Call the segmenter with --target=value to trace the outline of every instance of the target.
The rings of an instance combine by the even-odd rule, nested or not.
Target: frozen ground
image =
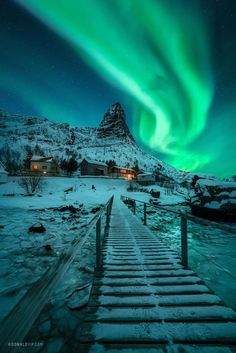
[[[188,221],[188,238],[189,260],[189,265],[209,286],[213,290],[231,307],[236,310],[236,276],[235,272],[236,264],[236,227],[234,235],[230,233],[215,228],[210,226],[204,226]],[[178,215],[169,213],[162,209],[155,209],[150,206],[148,217],[148,225],[160,238],[172,248],[177,249],[180,254],[180,219]],[[188,208],[181,206],[172,206],[171,209],[173,210],[188,212]],[[137,207],[137,213],[139,217],[143,217],[143,207],[140,203]]]
[[[43,188],[35,196],[24,196],[17,178],[12,178],[9,183],[0,185],[0,203],[1,207],[0,220],[0,287],[1,303],[0,318],[2,318],[19,299],[30,285],[39,278],[58,256],[74,239],[79,237],[81,227],[95,215],[90,211],[94,208],[106,203],[110,196],[115,192],[119,194],[126,190],[126,183],[122,180],[87,179],[59,178],[45,178]],[[94,243],[92,238],[85,246],[79,262],[71,268],[77,268],[76,278],[81,277],[80,272],[93,272],[93,259]],[[36,223],[41,223],[46,228],[46,232],[41,234],[28,232],[29,227]],[[56,208],[68,205],[72,205],[79,210],[74,214],[69,211],[62,212]],[[63,191],[73,186],[73,191],[67,193]],[[92,185],[96,186],[96,191],[92,190]],[[49,245],[52,250],[46,250]]]
[[[52,177],[50,178],[44,178],[44,186],[35,196],[22,196],[23,190],[18,183],[19,178],[11,178],[7,184],[0,184],[0,200],[2,207],[32,209],[46,208],[66,205],[83,203],[88,206],[100,203],[106,202],[113,193],[120,194],[126,191],[126,181],[122,180],[103,178],[80,178]],[[72,187],[73,187],[73,192],[65,193],[64,191]],[[96,191],[92,190],[92,185],[95,185]]]
[[[111,195],[115,193],[119,195],[126,191],[126,182],[122,180],[110,180],[103,178],[45,178],[43,188],[33,196],[24,196],[24,192],[18,183],[18,178],[11,178],[8,183],[0,185],[0,309],[0,320],[4,317],[19,300],[30,286],[56,261],[61,252],[66,250],[74,239],[80,237],[83,226],[94,216],[93,209],[105,204]],[[35,324],[28,340],[33,341],[41,339],[48,344],[44,347],[48,352],[56,348],[57,352],[65,341],[60,338],[63,332],[67,332],[67,340],[78,326],[84,311],[74,311],[74,309],[82,307],[86,302],[92,280],[95,256],[95,235],[93,231],[82,251],[75,259],[67,272],[58,285],[51,299],[44,309]],[[42,223],[46,230],[43,234],[28,232],[29,227],[36,223]],[[74,213],[68,210],[62,212],[58,207],[73,205],[78,210]],[[64,191],[72,187],[74,189],[68,193]],[[85,285],[84,291],[79,289]],[[92,189],[93,184],[96,189]],[[35,346],[33,351],[37,350]]]
[[[117,197],[123,195],[145,201],[149,201],[150,195],[143,192],[126,192],[127,181],[104,178],[45,178],[45,184],[42,190],[34,196],[24,196],[16,178],[12,178],[8,183],[0,185],[0,296],[1,304],[0,319],[4,317],[26,291],[44,272],[55,260],[62,250],[69,246],[72,240],[80,236],[81,227],[89,221],[94,215],[90,210],[105,203],[113,193]],[[46,344],[40,352],[58,352],[63,345],[72,338],[83,316],[83,310],[73,310],[84,305],[89,292],[89,286],[80,292],[80,287],[91,283],[92,279],[94,260],[94,234],[92,233],[81,254],[78,254],[66,275],[62,278],[51,299],[36,322],[29,336],[33,340],[37,337]],[[190,226],[190,263],[197,272],[230,306],[236,308],[236,280],[234,272],[236,265],[236,239],[213,229],[196,226]],[[148,225],[173,248],[178,248],[180,236],[179,225],[179,218],[168,215],[164,210],[158,210],[157,214],[152,213],[148,214]],[[165,205],[179,204],[185,200],[180,193],[168,195],[167,191],[158,187],[154,187],[161,191],[161,203]],[[42,234],[28,233],[28,227],[37,222],[41,222],[46,228],[46,232]],[[74,215],[69,211],[61,212],[56,208],[67,205],[72,205],[79,209]],[[53,251],[47,251],[44,245],[50,245]],[[73,191],[65,193],[72,186]],[[91,189],[93,184],[97,190]],[[175,206],[177,210],[182,206]]]

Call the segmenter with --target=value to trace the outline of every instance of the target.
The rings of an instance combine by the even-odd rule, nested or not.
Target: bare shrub
[[[19,184],[24,190],[27,195],[31,195],[38,191],[38,190],[42,189],[43,185],[42,175],[30,175],[28,176],[22,176],[19,181]]]
[[[133,181],[129,181],[129,182],[126,189],[128,192],[140,191],[140,187],[137,183]]]

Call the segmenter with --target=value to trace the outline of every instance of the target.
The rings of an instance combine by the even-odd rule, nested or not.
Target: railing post
[[[144,225],[147,225],[147,211],[146,213],[147,209],[146,211],[147,206],[145,202],[144,205]]]
[[[181,258],[183,266],[187,267],[188,265],[188,245],[187,228],[187,219],[183,216],[181,216]]]
[[[110,204],[108,204],[106,210],[106,227],[110,226],[109,225],[110,213]]]
[[[134,199],[133,202],[133,212],[135,216],[136,210],[136,203]]]
[[[98,270],[101,266],[101,216],[100,216],[97,221],[96,226],[96,266]]]

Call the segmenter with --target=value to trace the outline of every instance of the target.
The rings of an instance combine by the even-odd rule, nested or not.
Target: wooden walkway
[[[103,252],[103,266],[101,271],[96,271],[86,317],[81,327],[79,352],[99,353],[104,352],[131,352],[153,353],[170,352],[198,352],[211,353],[236,351],[236,315],[234,311],[227,307],[222,302],[203,282],[191,269],[184,269],[176,252],[168,247],[140,222],[119,199],[114,200],[109,234],[104,241]]]

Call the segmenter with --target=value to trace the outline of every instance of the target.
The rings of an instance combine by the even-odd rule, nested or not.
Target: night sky
[[[120,101],[126,112],[128,124],[135,138],[143,148],[176,167],[184,170],[202,172],[224,177],[236,174],[236,42],[236,1],[232,0],[62,0],[20,0],[16,1],[2,0],[0,4],[1,17],[0,28],[0,108],[12,112],[46,117],[51,120],[70,123],[74,126],[97,126],[106,110],[112,103]]]

